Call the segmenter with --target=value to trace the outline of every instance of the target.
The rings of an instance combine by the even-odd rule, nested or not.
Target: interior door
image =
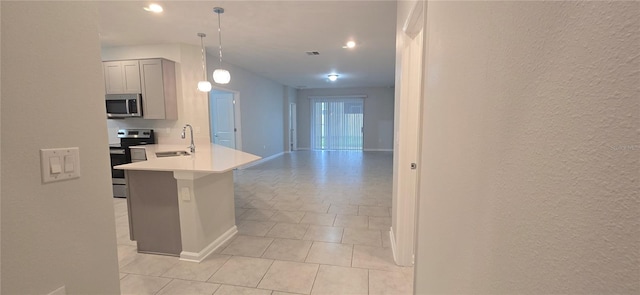
[[[297,117],[296,104],[291,102],[290,107],[290,137],[289,135],[290,143],[290,150],[293,151],[297,149],[297,133],[296,128],[297,130]]]
[[[232,92],[228,92],[217,90],[212,91],[210,97],[211,115],[211,139],[213,143],[236,149],[235,134],[234,99],[234,95]]]

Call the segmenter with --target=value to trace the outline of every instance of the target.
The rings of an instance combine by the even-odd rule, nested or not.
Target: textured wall
[[[103,95],[104,95],[97,22],[97,10],[90,2],[20,2],[2,1],[2,174],[2,230],[2,251],[1,255],[2,294],[47,294],[64,285],[68,294],[119,294],[119,284],[114,213],[108,150],[105,129]],[[39,148],[79,147],[81,178],[45,184],[41,184]]]
[[[417,294],[452,293],[478,294],[551,293],[578,294],[640,294],[640,196],[639,192],[640,162],[640,29],[640,2],[428,2],[428,30],[427,77],[424,104],[423,152],[416,276]]]

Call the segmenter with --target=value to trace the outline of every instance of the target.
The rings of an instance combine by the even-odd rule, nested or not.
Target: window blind
[[[311,143],[312,149],[319,150],[363,150],[363,116],[364,102],[363,98],[343,97],[337,97],[325,98],[319,97],[317,98],[311,98]]]

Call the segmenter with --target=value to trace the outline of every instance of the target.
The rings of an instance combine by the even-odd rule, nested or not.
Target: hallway
[[[332,294],[411,294],[413,279],[413,268],[395,266],[392,256],[388,233],[391,222],[392,152],[299,151],[283,155],[260,165],[235,171],[235,197],[238,234],[233,240],[199,264],[180,261],[175,257],[139,254],[135,253],[135,242],[129,241],[125,199],[114,199],[116,216],[121,287],[123,294]]]

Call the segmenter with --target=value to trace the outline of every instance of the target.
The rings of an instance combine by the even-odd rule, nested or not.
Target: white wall
[[[19,2],[1,1],[2,37],[2,162],[1,171],[2,247],[1,260],[2,294],[47,294],[64,285],[68,294],[119,294],[119,280],[109,158],[105,129],[102,76],[96,10],[92,2]],[[41,184],[39,149],[79,146],[81,178],[46,184]]]
[[[640,2],[439,2],[428,2],[428,42],[426,91],[424,103],[422,170],[416,273],[416,294],[640,294],[640,200],[639,187],[640,147],[637,140],[640,127],[640,59],[637,52],[640,47]]]
[[[231,73],[231,80],[229,84],[223,86],[223,88],[239,92],[239,103],[241,111],[242,145],[242,150],[263,157],[267,157],[284,152],[284,134],[283,130],[284,122],[284,85],[275,82],[236,66],[225,63],[224,67]],[[208,54],[208,73],[212,73],[218,65],[217,57]],[[213,83],[214,88],[218,85]]]
[[[394,128],[393,124],[394,108],[394,88],[371,87],[369,88],[337,88],[315,89],[306,89],[298,90],[297,97],[297,119],[298,127],[297,136],[299,149],[310,149],[310,143],[311,132],[310,121],[310,115],[311,109],[309,97],[318,96],[337,96],[364,95],[368,96],[364,99],[364,142],[363,149],[374,151],[391,151],[393,148],[393,132]]]
[[[118,128],[151,128],[155,130],[160,143],[187,143],[179,137],[183,126],[188,123],[194,127],[194,137],[196,144],[210,142],[210,132],[208,94],[197,91],[197,82],[202,79],[201,51],[200,46],[181,44],[160,44],[158,45],[134,46],[111,48],[103,48],[102,53],[103,60],[113,60],[163,57],[177,62],[176,68],[178,95],[178,120],[150,120],[140,119],[108,120],[109,132],[111,141],[119,142],[115,136]],[[214,89],[221,86],[225,90],[238,91],[239,95],[236,99],[240,108],[242,150],[254,154],[265,157],[284,152],[283,121],[284,116],[283,95],[283,85],[277,83],[238,67],[224,63],[231,74],[231,82],[226,85],[218,85],[212,82]],[[209,79],[217,63],[217,57],[208,55],[206,60],[215,62],[209,62],[207,66]]]

